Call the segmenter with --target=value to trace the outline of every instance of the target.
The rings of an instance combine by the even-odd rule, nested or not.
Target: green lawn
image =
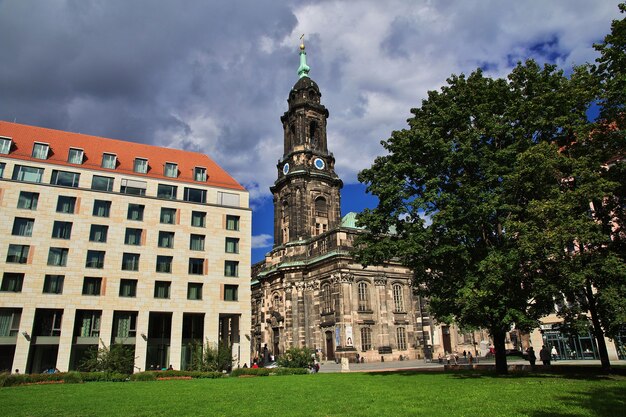
[[[621,416],[626,408],[626,377],[507,376],[501,377],[462,373],[406,373],[374,373],[328,374],[201,380],[179,380],[144,382],[37,385],[0,388],[0,416],[182,416],[186,415],[219,416],[413,416],[558,416]]]

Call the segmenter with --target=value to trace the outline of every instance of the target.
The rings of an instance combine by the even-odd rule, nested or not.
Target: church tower
[[[281,118],[284,132],[284,154],[277,164],[278,178],[270,189],[273,194],[274,206],[274,247],[291,242],[304,240],[324,233],[340,225],[341,218],[340,205],[340,190],[343,184],[334,170],[335,158],[328,150],[326,125],[329,113],[325,106],[320,103],[321,95],[318,85],[307,75],[310,69],[306,62],[306,54],[304,42],[300,46],[300,65],[298,69],[299,78],[289,93],[288,102],[288,109]]]

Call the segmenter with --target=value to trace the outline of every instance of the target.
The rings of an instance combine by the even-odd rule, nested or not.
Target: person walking
[[[535,366],[536,359],[536,355],[532,346],[527,349],[527,357],[529,361],[532,368],[536,367]]]
[[[553,344],[551,351],[552,360],[556,361],[557,359],[558,353],[556,348]]]
[[[543,363],[543,365],[550,365],[551,357],[551,352],[549,348],[543,344],[542,348],[539,353],[540,359]]]

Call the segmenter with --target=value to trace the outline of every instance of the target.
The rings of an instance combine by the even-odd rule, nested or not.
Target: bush
[[[306,348],[299,348],[295,347],[287,350],[278,360],[279,366],[286,368],[308,368],[314,361],[314,353],[312,349]]]
[[[283,368],[279,367],[279,368],[272,369],[272,373],[278,375],[306,375],[310,373],[307,368]]]
[[[164,371],[157,371],[155,374],[157,378],[167,378],[186,377],[190,377],[194,379],[198,379],[203,378],[207,379],[220,378],[224,375],[222,372],[213,372],[191,371],[168,370]]]
[[[11,374],[5,373],[1,373],[0,376],[0,387],[1,387],[5,386],[5,382],[9,376]]]
[[[69,384],[78,383],[82,383],[83,381],[80,373],[78,372],[68,372],[63,375],[63,380],[64,382]]]
[[[87,351],[86,356],[78,368],[82,371],[91,372],[101,372],[127,374],[131,374],[134,369],[134,347],[123,345],[118,343],[114,343],[107,348],[106,346],[99,348],[94,347]]]
[[[231,376],[236,377],[244,375],[259,376],[269,376],[272,371],[275,371],[275,369],[259,368],[237,368],[232,371]]]
[[[81,372],[81,377],[84,382],[120,382],[128,380],[130,376],[126,374],[119,373],[113,372]]]
[[[156,372],[152,371],[145,371],[147,372],[136,373],[132,375],[131,374],[130,380],[133,381],[137,382],[152,381],[156,381],[157,377],[156,376]]]
[[[3,386],[7,387],[27,384],[46,383],[56,382],[60,382],[64,381],[65,373],[56,373],[52,374],[12,374],[7,376],[4,382]]]

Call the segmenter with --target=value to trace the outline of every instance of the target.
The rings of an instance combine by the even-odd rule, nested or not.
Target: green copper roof
[[[299,78],[308,77],[308,72],[309,74],[310,68],[306,62],[306,55],[304,43],[303,42],[300,46],[300,65],[298,69],[298,72]]]
[[[341,227],[357,229],[364,229],[361,227],[357,227],[356,222],[356,217],[357,213],[353,212],[348,212],[342,219],[341,223]]]

